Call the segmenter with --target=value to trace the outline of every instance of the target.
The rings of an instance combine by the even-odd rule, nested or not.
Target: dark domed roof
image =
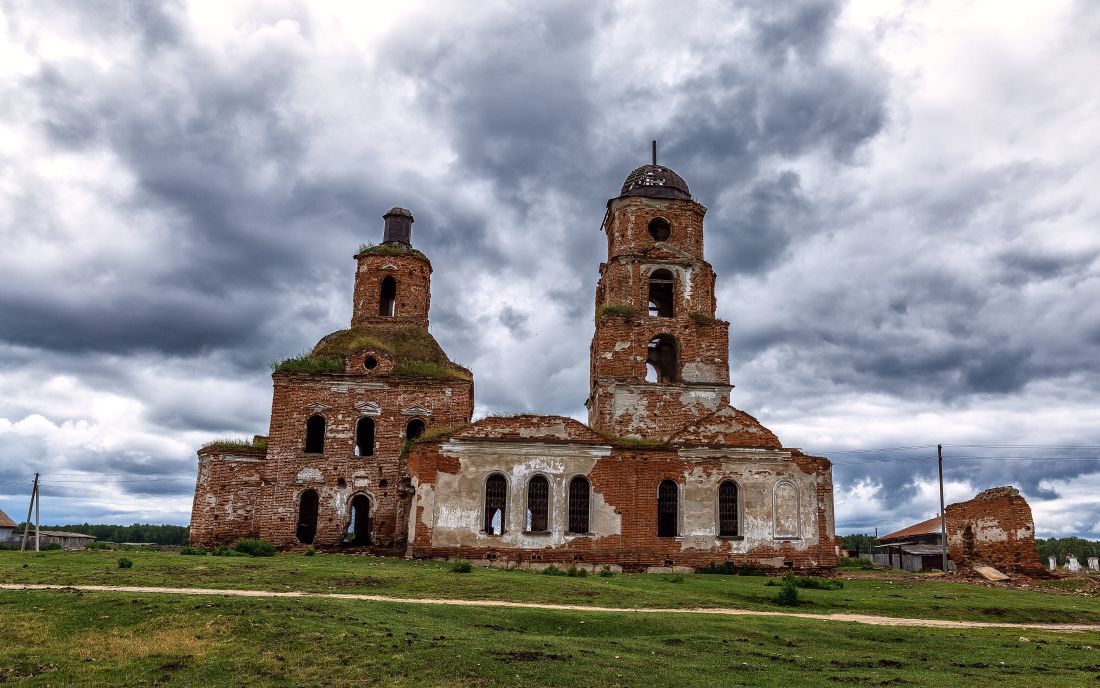
[[[691,198],[686,182],[674,171],[664,166],[653,164],[646,164],[635,169],[627,176],[621,191],[621,196],[636,196],[689,199]]]

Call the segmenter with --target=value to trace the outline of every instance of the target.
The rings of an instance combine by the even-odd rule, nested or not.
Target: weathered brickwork
[[[1035,542],[1035,527],[1030,507],[1015,487],[1007,486],[982,491],[972,500],[946,506],[946,513],[949,557],[960,566],[990,565],[1005,572],[1041,575],[1044,571]]]
[[[730,406],[729,323],[716,319],[715,273],[703,256],[703,207],[692,199],[682,178],[655,164],[631,172],[620,196],[609,201],[603,227],[608,239],[608,260],[601,264],[590,358],[589,425],[565,417],[530,415],[486,418],[470,425],[474,384],[468,371],[450,362],[428,333],[431,263],[411,246],[411,212],[395,208],[386,215],[385,242],[358,254],[352,327],[322,339],[307,358],[276,368],[268,449],[212,446],[200,451],[191,541],[204,546],[258,536],[284,547],[338,547],[356,536],[352,544],[423,559],[459,557],[531,566],[553,563],[643,569],[732,563],[748,567],[829,571],[837,564],[830,462],[786,447],[755,418]],[[373,452],[360,456],[358,425],[366,417],[374,424]],[[405,430],[418,421],[430,434],[411,442]],[[323,418],[323,448],[315,442]],[[369,527],[369,544],[358,535]],[[369,504],[369,521],[359,510]]]

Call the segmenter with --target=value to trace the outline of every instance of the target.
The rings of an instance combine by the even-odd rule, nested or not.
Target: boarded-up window
[[[577,475],[569,483],[569,518],[568,531],[572,533],[589,533],[589,501],[590,487],[587,479]]]
[[[738,502],[738,491],[736,483],[730,479],[720,483],[718,496],[719,506],[719,536],[739,536]]]
[[[499,535],[505,533],[505,513],[507,488],[505,477],[500,474],[493,474],[486,480],[484,531],[490,535]]]
[[[316,535],[319,500],[317,492],[313,490],[305,490],[300,498],[298,521],[296,536],[301,544],[312,544]]]
[[[363,417],[359,419],[356,428],[356,454],[360,456],[371,456],[374,452],[374,447],[375,425],[373,419],[368,417]]]
[[[304,450],[307,453],[324,453],[324,443],[326,424],[324,417],[320,415],[312,415],[307,421],[306,434]]]
[[[660,483],[658,491],[658,537],[674,537],[678,535],[678,487],[675,481],[667,479]]]
[[[548,531],[549,491],[549,482],[544,476],[536,475],[529,482],[527,500],[527,530],[533,532],[543,532]]]
[[[798,490],[795,484],[788,480],[783,480],[777,483],[773,491],[773,534],[776,539],[795,539],[800,537],[800,511]]]

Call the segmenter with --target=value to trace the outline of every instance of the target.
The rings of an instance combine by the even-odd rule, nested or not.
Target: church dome
[[[687,199],[691,198],[686,182],[674,171],[661,165],[647,164],[634,169],[627,177],[622,187],[621,196],[634,196]]]

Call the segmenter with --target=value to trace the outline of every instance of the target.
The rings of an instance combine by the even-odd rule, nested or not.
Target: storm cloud
[[[900,527],[936,511],[934,445],[944,443],[949,500],[995,485],[1015,483],[1033,503],[1040,533],[1100,534],[1100,438],[1100,182],[1098,102],[1088,87],[1100,61],[1093,47],[1100,28],[1083,2],[1017,8],[932,2],[894,7],[811,0],[791,3],[510,2],[346,8],[337,14],[307,3],[0,3],[0,343],[0,505],[14,517],[34,471],[43,472],[48,521],[188,521],[197,447],[211,438],[265,434],[270,408],[269,361],[301,352],[350,319],[354,251],[361,243],[381,240],[381,214],[395,204],[413,209],[413,242],[433,259],[432,331],[453,358],[473,369],[478,384],[477,413],[535,411],[584,417],[594,289],[606,243],[599,229],[605,203],[658,139],[660,160],[682,174],[707,213],[707,255],[718,274],[719,315],[730,321],[733,400],[793,445],[834,458],[840,530]]]

